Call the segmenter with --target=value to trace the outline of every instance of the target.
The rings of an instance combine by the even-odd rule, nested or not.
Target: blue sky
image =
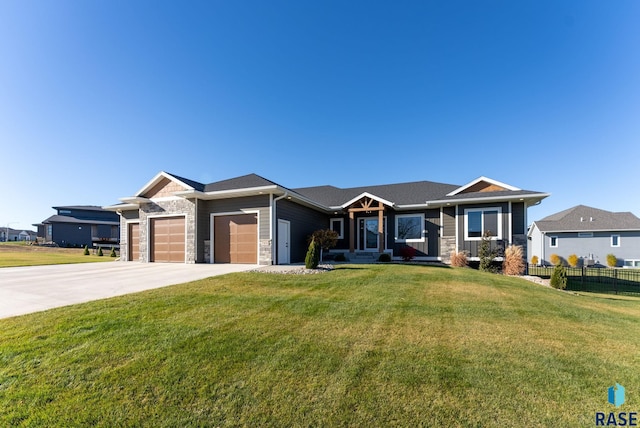
[[[530,221],[581,203],[613,211],[631,211],[640,216],[640,200],[636,189],[640,175],[640,2],[635,0],[599,1],[202,1],[0,1],[0,184],[3,195],[0,205],[0,227],[27,228],[53,214],[52,206],[118,203],[118,198],[132,195],[161,170],[206,183],[254,172],[290,188],[327,184],[343,187],[424,180],[463,185],[482,175],[522,188],[552,193],[542,204],[529,210]]]

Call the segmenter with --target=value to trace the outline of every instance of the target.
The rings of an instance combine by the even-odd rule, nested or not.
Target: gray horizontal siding
[[[276,202],[276,215],[277,219],[286,220],[290,222],[290,258],[292,263],[302,262],[304,260],[308,246],[308,237],[316,230],[329,228],[329,215],[292,202],[287,200],[281,200]],[[274,248],[277,249],[277,245],[274,241]],[[345,229],[349,226],[345,224]],[[276,231],[275,237],[278,236]]]
[[[640,259],[640,232],[593,232],[593,237],[579,237],[577,232],[565,233],[556,233],[550,232],[543,236],[545,252],[542,262],[550,263],[549,259],[552,254],[556,254],[565,259],[570,255],[574,254],[578,256],[586,258],[592,255],[595,261],[600,263],[606,266],[606,256],[613,253],[619,260],[630,259]],[[611,235],[620,235],[620,247],[611,247]],[[558,236],[557,247],[550,247],[550,236]]]

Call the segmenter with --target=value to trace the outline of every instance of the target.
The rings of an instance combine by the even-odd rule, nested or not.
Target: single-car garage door
[[[151,219],[151,227],[150,234],[152,238],[151,253],[151,261],[156,262],[185,262],[185,217],[171,217],[169,218],[159,218]]]
[[[257,247],[258,237],[257,214],[238,214],[236,215],[223,215],[214,217],[214,263],[236,263],[257,264]]]
[[[129,242],[128,247],[129,261],[138,261],[140,256],[139,249],[139,223],[130,223],[128,227],[128,234]]]

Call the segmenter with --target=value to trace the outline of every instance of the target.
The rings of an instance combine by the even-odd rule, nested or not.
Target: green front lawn
[[[0,321],[0,426],[151,426],[561,426],[593,426],[595,411],[640,411],[640,299],[575,295],[557,291],[522,280],[463,269],[393,265],[344,266],[332,272],[307,276],[252,273],[233,274],[147,292]],[[627,387],[627,403],[617,409],[607,403],[607,388],[617,382]]]
[[[66,264],[77,263],[104,262],[113,261],[114,259],[109,257],[111,248],[103,247],[103,257],[96,256],[92,250],[89,256],[84,255],[84,249],[80,248],[68,249],[70,248],[44,247],[33,245],[29,245],[24,242],[8,242],[6,243],[0,243],[0,267],[34,266],[39,265]]]

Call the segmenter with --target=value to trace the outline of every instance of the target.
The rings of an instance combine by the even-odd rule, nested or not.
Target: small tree
[[[558,255],[554,253],[555,254],[551,254],[550,258],[550,262],[555,266],[561,265],[562,261],[562,259]]]
[[[606,256],[607,264],[608,266],[612,268],[617,266],[618,261],[616,256],[613,254],[609,254]]]
[[[118,256],[117,255],[116,252],[115,247],[112,246],[111,248],[110,257],[114,258]]]
[[[503,263],[503,273],[506,275],[522,275],[525,270],[525,261],[523,257],[523,250],[522,246],[511,245],[505,249],[505,255]]]
[[[557,289],[565,289],[567,284],[566,269],[559,263],[554,269],[551,276],[550,281],[551,286]]]
[[[323,250],[327,250],[336,246],[338,239],[338,233],[330,229],[323,229],[321,230],[317,230],[312,234],[311,238],[314,239],[320,248],[320,254],[319,259],[323,261]]]
[[[539,261],[539,260],[538,256],[534,255],[531,260],[531,264],[536,265],[538,265]]]
[[[319,245],[315,241],[313,237],[310,243],[308,249],[305,259],[305,267],[308,269],[317,269],[319,262]]]
[[[495,270],[492,265],[493,260],[495,256],[494,251],[491,250],[491,231],[487,231],[483,234],[482,238],[478,253],[480,259],[479,270],[486,272],[494,272]]]
[[[568,256],[567,261],[570,266],[575,268],[576,267],[578,266],[579,259],[577,255],[573,254],[572,254]]]
[[[90,252],[87,245],[84,246],[84,250],[83,254],[86,256],[90,255]]]
[[[99,245],[98,250],[98,254],[96,254],[100,257],[102,257],[104,255],[101,247]]]

